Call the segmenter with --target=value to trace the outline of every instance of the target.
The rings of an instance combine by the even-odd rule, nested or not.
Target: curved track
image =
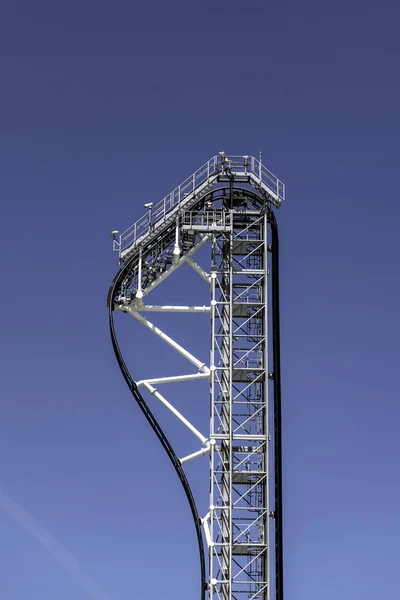
[[[281,410],[281,384],[280,339],[279,291],[279,239],[277,223],[274,213],[261,197],[246,189],[246,193],[252,198],[253,202],[262,205],[267,214],[271,228],[272,238],[271,250],[272,254],[272,322],[274,386],[274,454],[275,488],[275,600],[283,600],[283,527],[282,504],[282,451]],[[200,518],[190,486],[180,461],[173,448],[140,392],[127,367],[118,343],[114,323],[114,299],[117,292],[132,270],[137,257],[133,254],[117,273],[108,294],[107,303],[109,310],[109,325],[112,345],[119,367],[131,393],[166,452],[184,489],[190,508],[197,537],[200,565],[201,579],[200,600],[204,600],[207,588],[206,577],[205,555]],[[202,202],[206,201],[204,196]]]
[[[180,480],[189,503],[197,536],[200,562],[201,576],[201,591],[200,596],[201,600],[205,600],[206,582],[205,559],[204,547],[201,528],[201,524],[197,508],[190,486],[180,462],[170,443],[152,412],[145,401],[130,373],[122,356],[116,336],[113,317],[113,309],[110,305],[109,312],[109,322],[111,338],[114,351],[118,364],[130,391],[165,450]]]

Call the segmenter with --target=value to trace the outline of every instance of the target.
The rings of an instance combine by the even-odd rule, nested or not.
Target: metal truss
[[[125,264],[115,279],[108,297],[109,309],[127,313],[185,358],[196,369],[186,374],[174,374],[137,381],[136,386],[161,403],[195,436],[197,448],[179,459],[180,466],[191,460],[207,456],[210,462],[210,499],[201,521],[208,554],[208,571],[203,591],[209,600],[269,600],[273,591],[277,600],[283,600],[282,549],[281,464],[279,342],[279,319],[276,286],[269,283],[277,267],[277,229],[271,206],[250,181],[243,182],[242,173],[225,167],[217,174],[210,187],[201,182],[203,191],[188,205],[163,216],[164,227],[148,220],[148,232],[141,231],[141,242],[125,249]],[[149,312],[209,314],[211,347],[208,361],[196,357],[147,318]],[[188,264],[210,289],[210,305],[155,305],[147,302],[151,292],[184,264]],[[164,388],[170,382],[194,383],[199,380],[208,380],[210,388],[210,431],[202,432],[175,407]],[[210,248],[210,264],[202,265],[194,260],[196,253],[207,244]]]
[[[211,402],[212,406],[211,439],[216,440],[211,457],[211,478],[212,482],[210,504],[211,555],[210,568],[211,597],[223,600],[251,598],[263,599],[269,598],[269,546],[268,525],[269,521],[268,466],[268,402],[267,227],[266,216],[256,210],[244,214],[231,211],[230,229],[213,238],[212,297]]]

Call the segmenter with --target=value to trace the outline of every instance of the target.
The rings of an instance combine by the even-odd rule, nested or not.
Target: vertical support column
[[[222,600],[232,600],[232,574],[231,570],[232,564],[232,260],[231,255],[232,237],[230,232],[223,234],[221,286],[224,299],[222,307],[221,355],[222,361],[221,380],[222,400],[221,413],[224,438],[221,441],[221,449],[223,468],[222,484],[223,500],[222,523],[222,532],[224,543],[222,550],[222,569],[224,578],[226,582],[222,588]]]
[[[232,431],[232,262],[231,257],[232,235],[229,230],[213,237],[212,309],[212,332],[211,353],[212,376],[211,385],[211,437],[217,441],[211,452],[211,489],[210,498],[212,546],[210,550],[210,590],[209,597],[224,600],[231,600],[232,596]]]
[[[217,581],[217,566],[215,541],[218,534],[217,525],[215,522],[217,500],[214,493],[215,483],[214,479],[215,465],[217,459],[215,439],[216,430],[214,422],[214,408],[216,389],[216,367],[215,363],[216,359],[215,336],[216,324],[216,282],[217,274],[214,270],[210,275],[211,291],[211,345],[210,368],[210,439],[214,442],[210,448],[210,534],[211,542],[209,545],[209,572],[208,595],[209,600],[212,600],[215,596]],[[213,238],[212,245],[214,255],[215,238]]]
[[[231,210],[232,231],[215,233],[213,239],[212,291],[211,392],[211,439],[215,440],[211,455],[210,527],[211,531],[209,600],[270,600],[269,537],[269,464],[268,360],[268,318],[269,312],[267,275],[268,271],[268,220],[265,214],[254,211],[249,215]]]
[[[269,473],[269,373],[269,308],[268,279],[269,274],[268,265],[268,219],[265,213],[263,227],[263,263],[264,275],[262,300],[264,304],[263,334],[264,338],[263,364],[265,372],[264,383],[264,430],[266,435],[266,439],[264,453],[264,460],[265,470]],[[270,520],[269,477],[267,477],[267,485],[264,486],[263,495],[264,496],[263,503],[266,509],[263,519],[264,534],[268,546],[268,550],[265,554],[263,562],[263,580],[268,582],[267,593],[265,596],[266,600],[270,600],[270,554],[269,550],[270,534],[270,530],[269,526]]]

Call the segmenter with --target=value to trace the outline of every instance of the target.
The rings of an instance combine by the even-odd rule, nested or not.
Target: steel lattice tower
[[[201,598],[211,600],[269,600],[273,592],[277,600],[283,600],[281,419],[279,316],[278,232],[273,209],[279,207],[285,195],[285,186],[254,157],[231,157],[221,153],[209,161],[157,205],[146,204],[147,214],[121,235],[112,231],[114,250],[118,251],[121,266],[108,293],[111,337],[117,360],[133,395],[168,454],[181,480],[191,507],[197,533],[202,574]],[[186,358],[198,370],[193,373],[160,377],[134,382],[126,366],[117,342],[113,319],[114,310],[128,313]],[[210,313],[211,345],[209,364],[197,358],[147,319],[146,312],[175,312]],[[210,288],[210,304],[206,306],[154,306],[146,301],[151,292],[184,263],[190,265]],[[177,410],[157,388],[164,384],[181,381],[196,384],[196,380],[208,380],[210,389],[210,432],[202,433]],[[145,390],[162,403],[196,436],[201,444],[200,449],[179,460],[140,391]],[[186,462],[206,454],[210,459],[210,503],[201,520],[183,468]],[[195,262],[193,256],[207,244],[211,244],[211,263],[207,269]],[[208,567],[204,562],[208,553]]]

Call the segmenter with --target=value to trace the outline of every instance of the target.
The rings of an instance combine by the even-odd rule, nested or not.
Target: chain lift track
[[[273,592],[276,600],[283,600],[282,457],[279,298],[279,242],[277,224],[272,207],[278,208],[285,196],[284,185],[257,160],[250,156],[232,157],[219,153],[157,205],[147,204],[148,214],[121,235],[112,231],[114,250],[118,252],[121,267],[115,277],[107,298],[111,339],[119,367],[132,394],[167,453],[182,484],[189,503],[197,535],[201,574],[200,600],[270,600]],[[198,372],[134,381],[123,358],[117,339],[114,323],[114,311],[128,313],[195,366]],[[146,318],[148,312],[208,313],[211,329],[210,363],[200,360]],[[210,304],[206,306],[157,306],[144,303],[150,293],[184,263],[192,267],[210,288]],[[173,382],[191,382],[194,386],[197,381],[208,381],[210,398],[210,431],[205,436],[158,391],[158,386]],[[182,458],[178,457],[142,394],[141,388],[162,403],[200,442],[202,447]],[[183,467],[186,462],[206,455],[210,463],[210,501],[205,515],[201,519]],[[193,260],[194,255],[207,245],[211,245],[211,264],[208,270]]]

